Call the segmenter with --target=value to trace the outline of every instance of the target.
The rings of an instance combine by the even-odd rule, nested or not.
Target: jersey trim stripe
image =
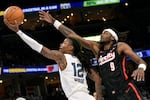
[[[141,97],[138,92],[134,85],[130,82],[127,84],[132,88],[136,95],[138,100],[142,100]]]
[[[128,78],[128,76],[126,72],[125,63],[125,58],[124,56],[122,63],[123,70],[123,74],[125,78],[126,81]]]

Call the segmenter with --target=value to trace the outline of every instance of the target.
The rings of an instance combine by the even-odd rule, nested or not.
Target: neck
[[[112,41],[104,45],[104,50],[109,50],[113,44],[113,42]]]
[[[75,54],[71,51],[66,51],[68,52],[64,52],[62,53],[67,54],[73,55]]]

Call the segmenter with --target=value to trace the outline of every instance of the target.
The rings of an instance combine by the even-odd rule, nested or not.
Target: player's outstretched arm
[[[83,47],[84,47],[88,49],[92,49],[93,51],[94,46],[97,45],[98,45],[98,43],[94,41],[84,40],[86,39],[84,39],[72,30],[64,25],[53,17],[52,16],[52,15],[47,12],[43,11],[40,11],[39,14],[40,19],[39,17],[39,19],[47,22],[54,25],[54,27],[60,31],[64,36],[73,38],[79,40]]]
[[[66,60],[64,54],[60,52],[57,50],[51,50],[46,47],[45,48],[42,44],[38,43],[38,42],[27,35],[20,30],[19,31],[19,26],[16,22],[16,24],[12,24],[8,23],[7,19],[6,21],[5,19],[4,22],[7,26],[8,28],[17,33],[18,36],[29,46],[34,50],[36,51],[45,57],[49,59],[55,60],[60,66],[61,64],[60,68],[62,71],[65,67],[66,65]]]

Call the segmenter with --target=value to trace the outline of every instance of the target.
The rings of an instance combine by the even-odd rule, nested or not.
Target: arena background
[[[0,96],[5,100],[4,98],[12,98],[17,95],[28,96],[33,96],[40,99],[36,100],[48,100],[49,98],[53,98],[53,100],[58,100],[60,97],[66,99],[60,86],[59,77],[57,69],[50,72],[40,72],[36,71],[28,72],[23,72],[25,73],[15,71],[15,74],[11,72],[4,73],[2,69],[18,68],[22,68],[27,69],[28,67],[35,68],[44,68],[48,65],[54,66],[55,62],[47,59],[37,53],[27,46],[15,33],[11,31],[4,25],[3,20],[3,11],[8,7],[12,5],[16,5],[24,9],[28,8],[45,7],[52,5],[59,4],[70,3],[83,2],[83,0],[35,0],[37,1],[31,0],[7,0],[3,1],[0,1],[0,65],[1,73],[0,78],[1,82],[0,87]],[[97,35],[101,32],[104,27],[113,27],[122,32],[120,39],[128,43],[136,52],[140,52],[144,50],[149,50],[150,48],[149,40],[150,38],[150,8],[148,0],[121,0],[120,3],[101,5],[96,6],[84,7],[66,8],[50,10],[49,11],[55,18],[62,22],[67,26],[73,29],[75,32],[84,37]],[[25,22],[21,25],[21,29],[26,32],[26,33],[46,46],[53,49],[58,49],[60,43],[65,37],[58,32],[53,26],[41,21],[39,21],[38,16],[38,10],[33,12],[25,12]],[[146,80],[145,84],[141,83],[140,87],[144,94],[148,95],[150,86],[149,87],[150,82],[149,77],[149,68],[148,68],[146,72]],[[143,59],[147,62],[149,67],[150,54],[149,51],[145,53],[142,52],[142,54],[147,56]],[[128,63],[131,68],[129,70],[129,74],[131,73],[135,66],[133,62],[129,60]],[[94,83],[89,80],[89,87],[92,93],[95,88],[90,86]],[[89,50],[90,58],[93,58],[93,56]]]

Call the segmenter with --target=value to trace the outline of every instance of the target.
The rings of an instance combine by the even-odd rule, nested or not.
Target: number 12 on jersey
[[[72,63],[74,70],[74,76],[79,77],[83,77],[83,71],[82,64],[76,63]]]

